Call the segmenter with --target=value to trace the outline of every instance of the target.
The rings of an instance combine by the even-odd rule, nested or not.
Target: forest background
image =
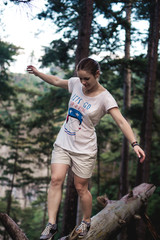
[[[160,1],[155,0],[151,1],[144,0],[138,1],[108,1],[98,0],[93,2],[89,0],[48,0],[43,11],[35,16],[40,22],[49,19],[57,28],[58,37],[51,42],[49,46],[43,47],[43,53],[39,58],[40,67],[50,74],[56,74],[61,77],[66,78],[73,76],[76,64],[84,57],[90,56],[99,61],[101,68],[101,76],[100,81],[114,96],[123,114],[130,123],[138,140],[146,154],[146,160],[144,164],[139,164],[132,149],[110,116],[105,116],[96,128],[98,141],[98,149],[97,164],[89,186],[93,196],[93,215],[100,211],[100,207],[97,203],[97,196],[106,194],[110,199],[117,200],[135,186],[143,182],[153,183],[156,187],[156,191],[148,202],[147,212],[156,230],[160,235],[159,220],[160,208],[159,204],[160,198],[160,182],[159,149],[160,137],[159,133],[160,127],[160,98],[159,65],[158,50],[160,23]],[[46,200],[48,187],[50,179],[50,160],[53,143],[67,112],[67,103],[70,96],[65,90],[51,87],[34,76],[11,71],[10,66],[22,48],[1,38],[0,43],[0,163],[0,212],[5,212],[15,220],[30,240],[34,240],[38,238],[47,221],[47,204]],[[77,195],[73,186],[73,179],[70,170],[63,187],[63,197],[58,216],[59,233],[57,238],[68,233],[79,220],[81,214],[79,210]],[[23,6],[23,14],[34,5],[34,0],[22,1],[10,0],[17,7]],[[141,233],[137,233],[137,239],[150,240],[153,238],[145,228]],[[140,25],[145,20],[149,29],[144,33],[140,32],[138,28],[132,27],[136,21]],[[1,239],[9,239],[7,234],[1,225],[0,230]],[[7,1],[2,1],[3,8],[7,8]],[[118,238],[132,240],[128,235]],[[31,55],[30,63],[32,63],[34,56],[34,50]],[[133,45],[138,47],[138,51],[133,51]],[[98,22],[99,16],[105,21]],[[1,26],[4,20],[1,14]]]

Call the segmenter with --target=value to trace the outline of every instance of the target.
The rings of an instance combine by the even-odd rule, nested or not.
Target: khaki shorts
[[[73,172],[78,176],[82,178],[89,178],[92,176],[93,170],[95,166],[96,160],[96,153],[92,154],[82,154],[71,152],[60,147],[56,145],[54,145],[54,148],[52,152],[51,164],[54,163],[60,163],[69,165],[72,169]]]

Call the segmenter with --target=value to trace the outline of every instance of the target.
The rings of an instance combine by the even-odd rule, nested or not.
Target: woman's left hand
[[[145,154],[143,150],[142,150],[140,146],[136,145],[137,146],[133,146],[135,147],[133,148],[138,157],[140,161],[140,163],[143,163],[145,159]]]

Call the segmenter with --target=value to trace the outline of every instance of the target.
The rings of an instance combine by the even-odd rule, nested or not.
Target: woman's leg
[[[58,211],[61,200],[62,189],[62,185],[65,179],[65,177],[69,167],[67,164],[66,164],[55,163],[51,164],[51,181],[48,193],[48,213],[49,221],[51,224],[55,224],[56,222],[57,213]]]
[[[88,185],[89,179],[84,179],[79,177],[75,175],[74,176],[74,181],[75,187],[77,191],[80,198],[80,201],[82,209],[83,216],[83,220],[87,222],[90,222],[91,213],[92,211],[92,196],[88,189]]]

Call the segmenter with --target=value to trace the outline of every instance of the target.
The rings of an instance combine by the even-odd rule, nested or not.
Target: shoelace
[[[87,223],[86,223],[82,221],[80,225],[77,229],[78,230],[83,230],[80,232],[85,232],[86,231],[88,227]]]
[[[49,224],[48,224],[42,233],[42,235],[48,235],[50,231],[50,229],[53,227]]]

